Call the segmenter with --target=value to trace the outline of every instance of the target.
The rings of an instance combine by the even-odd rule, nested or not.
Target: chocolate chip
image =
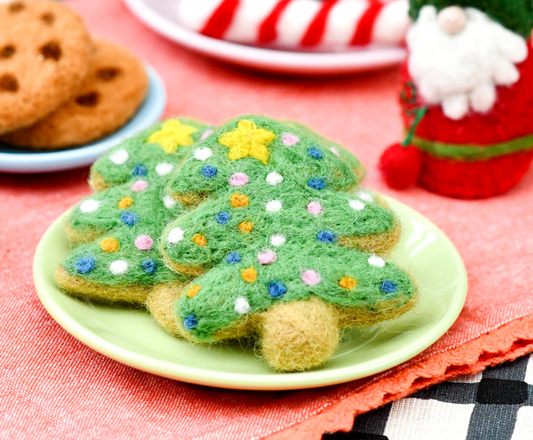
[[[7,74],[5,74],[0,77],[0,91],[3,92],[11,92],[13,93],[18,91],[19,85],[17,80],[13,75]]]
[[[121,70],[118,68],[111,67],[109,68],[103,68],[99,69],[96,73],[97,77],[103,81],[104,81],[108,82],[114,80],[120,73],[121,75]]]
[[[60,46],[55,42],[49,42],[40,48],[40,53],[44,58],[45,59],[50,59],[50,58],[56,61],[60,59],[62,54],[62,52]]]
[[[5,59],[9,58],[15,54],[16,50],[14,46],[12,45],[5,45],[0,51],[0,59]]]
[[[99,96],[98,92],[94,92],[90,92],[80,95],[77,96],[75,101],[78,105],[88,107],[93,107],[97,105],[99,101]]]
[[[17,13],[21,11],[25,8],[25,4],[24,3],[19,1],[16,1],[9,4],[8,8],[9,12],[13,13]]]
[[[53,24],[55,20],[55,16],[50,12],[46,12],[41,15],[41,20],[48,25],[52,25]]]

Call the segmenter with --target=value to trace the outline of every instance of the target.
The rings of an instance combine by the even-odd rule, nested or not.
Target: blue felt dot
[[[219,224],[223,225],[227,223],[230,219],[231,217],[229,213],[224,211],[216,215],[216,219]]]
[[[141,266],[142,270],[148,274],[152,274],[156,271],[157,267],[157,264],[155,260],[151,259],[146,259],[141,262]]]
[[[322,189],[326,188],[326,183],[324,179],[322,178],[312,178],[308,180],[308,186],[313,189],[320,190],[324,190]]]
[[[241,260],[241,256],[239,253],[235,252],[231,252],[227,257],[226,259],[229,264],[235,264],[240,262]]]
[[[315,147],[312,147],[307,150],[307,151],[310,156],[316,159],[321,159],[323,158],[323,154],[321,150]]]
[[[336,242],[337,238],[337,235],[331,231],[319,231],[317,235],[317,240],[321,242],[328,243],[332,243]]]
[[[397,285],[395,282],[388,280],[381,282],[381,291],[386,294],[391,294],[396,293],[397,289]]]
[[[147,172],[147,168],[142,164],[137,164],[133,169],[131,175],[137,177],[141,177],[146,176]]]
[[[206,165],[202,167],[201,172],[204,177],[208,178],[212,178],[216,176],[218,172],[217,168],[211,165]]]
[[[196,327],[198,323],[197,319],[194,314],[188,314],[183,321],[183,325],[187,330],[191,330],[195,328]]]
[[[278,281],[268,282],[268,291],[271,297],[277,298],[283,295],[287,292],[287,287],[282,282]]]
[[[74,267],[78,273],[82,274],[86,274],[93,270],[95,268],[96,264],[96,260],[94,256],[83,256],[75,261],[74,263]]]
[[[140,218],[136,213],[128,211],[121,213],[120,218],[122,222],[129,226],[134,226],[140,219]]]

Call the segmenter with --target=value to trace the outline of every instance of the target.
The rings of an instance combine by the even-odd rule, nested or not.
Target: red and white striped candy
[[[181,0],[178,11],[179,17],[183,25],[190,29],[210,37],[251,45],[265,45],[293,49],[334,50],[345,50],[351,47],[371,45],[401,45],[410,22],[408,16],[408,0],[213,0]]]

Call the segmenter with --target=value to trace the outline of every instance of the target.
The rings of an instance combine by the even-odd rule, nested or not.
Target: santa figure
[[[404,68],[404,81],[401,99],[406,136],[403,143],[390,146],[381,157],[380,167],[388,185],[401,190],[415,183],[429,190],[446,196],[469,199],[489,197],[506,192],[518,183],[527,171],[533,157],[533,56],[529,40],[533,24],[533,0],[410,0],[410,14],[413,21],[406,38],[409,56]]]

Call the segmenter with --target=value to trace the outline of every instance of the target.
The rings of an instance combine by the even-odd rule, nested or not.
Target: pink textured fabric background
[[[356,392],[364,382],[360,381],[322,389],[288,392],[245,392],[211,389],[168,380],[129,368],[94,352],[63,331],[44,310],[34,289],[31,270],[33,254],[39,239],[55,218],[89,192],[86,182],[88,169],[38,176],[20,176],[0,175],[0,311],[0,438],[125,438],[236,439],[263,438],[304,421]],[[486,201],[465,202],[442,198],[417,189],[402,193],[388,191],[375,171],[378,157],[384,147],[400,138],[402,129],[396,99],[399,83],[398,70],[333,79],[315,80],[273,77],[245,72],[202,58],[156,35],[139,23],[118,0],[72,0],[68,3],[82,14],[93,34],[124,44],[157,69],[168,87],[168,104],[166,115],[192,116],[215,124],[242,113],[260,113],[279,118],[295,119],[346,145],[365,163],[370,172],[367,186],[386,193],[408,204],[436,223],[454,242],[465,260],[469,276],[470,288],[466,306],[459,320],[439,342],[419,356],[419,360],[458,346],[504,324],[533,313],[533,233],[533,171],[529,172],[524,181],[508,195]]]

